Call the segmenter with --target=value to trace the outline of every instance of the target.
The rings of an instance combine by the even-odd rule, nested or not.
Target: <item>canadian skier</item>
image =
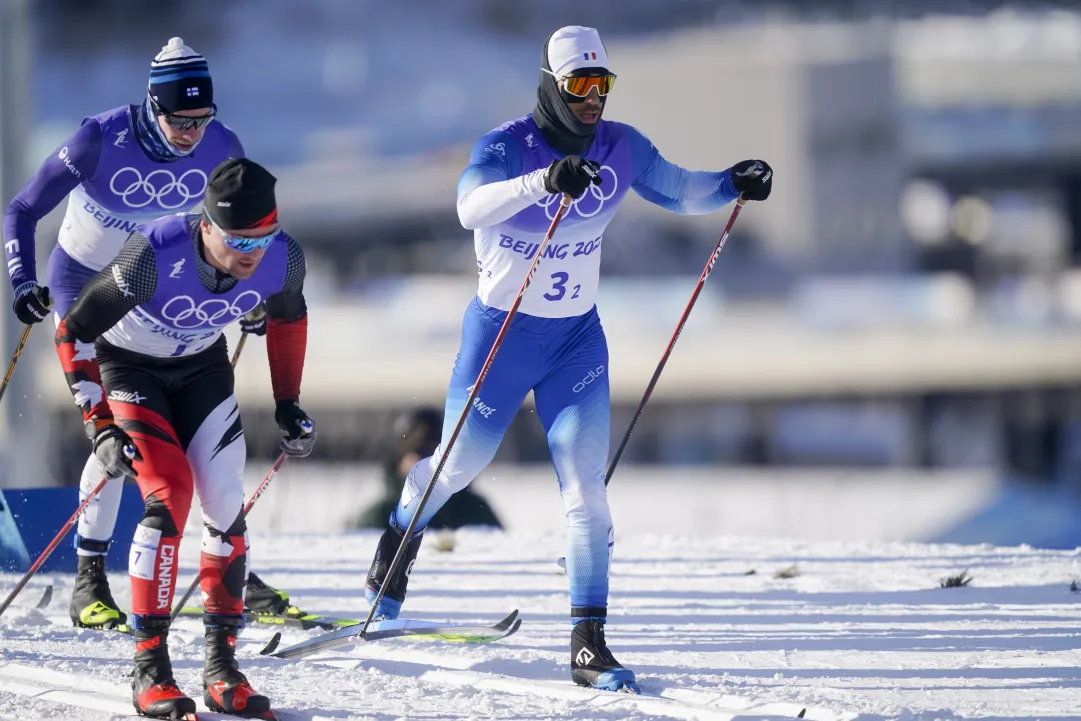
[[[116,258],[90,280],[56,330],[57,346],[69,384],[77,390],[96,354],[107,401],[92,407],[94,453],[109,476],[134,475],[145,500],[144,515],[136,531],[129,558],[135,643],[134,704],[140,714],[174,719],[195,711],[195,703],[178,689],[172,674],[167,642],[179,547],[194,491],[198,490],[204,526],[199,574],[204,603],[206,650],[203,681],[205,704],[214,711],[270,719],[270,700],[256,693],[239,670],[235,655],[236,637],[244,624],[243,593],[247,570],[247,542],[242,481],[246,451],[223,329],[265,302],[268,316],[267,345],[277,422],[285,434],[281,448],[290,455],[306,456],[315,442],[314,426],[298,404],[307,337],[307,311],[302,290],[306,266],[301,248],[278,224],[273,175],[249,159],[228,159],[210,173],[203,214],[175,214],[139,227],[125,243]],[[138,450],[133,460],[124,453],[129,445]]]

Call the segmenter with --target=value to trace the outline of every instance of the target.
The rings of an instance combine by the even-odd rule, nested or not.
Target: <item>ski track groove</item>
[[[608,638],[618,658],[638,673],[644,693],[640,698],[579,688],[569,682],[566,578],[554,562],[565,551],[560,536],[465,531],[450,555],[423,548],[417,563],[404,616],[458,622],[496,618],[519,607],[524,623],[518,634],[484,647],[393,639],[339,649],[298,663],[255,656],[275,630],[284,630],[283,647],[309,637],[303,630],[249,626],[241,645],[242,666],[257,689],[271,697],[285,721],[486,718],[513,719],[584,718],[792,719],[802,707],[813,721],[1007,719],[1059,721],[1078,717],[1081,694],[1081,596],[1069,592],[1070,579],[1081,576],[1081,555],[1076,551],[889,543],[813,543],[780,539],[635,537],[617,539]],[[55,598],[43,611],[17,603],[0,620],[0,719],[72,719],[94,720],[135,718],[130,700],[130,636],[71,628],[65,614],[73,578],[54,573]],[[363,583],[376,533],[254,535],[253,568],[310,612],[352,617],[363,614]],[[201,705],[202,632],[197,619],[178,620],[170,639],[177,682]],[[193,570],[199,546],[189,540],[181,550],[181,586]],[[939,589],[939,579],[967,569],[975,580],[968,588]],[[110,574],[114,593],[122,605],[131,597],[124,573]],[[795,564],[798,576],[776,579],[773,574]],[[0,588],[13,584],[18,574],[0,574]],[[202,712],[203,721],[235,718]]]

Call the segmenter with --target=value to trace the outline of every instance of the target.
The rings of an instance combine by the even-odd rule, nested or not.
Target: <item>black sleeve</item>
[[[92,342],[111,328],[135,307],[150,300],[156,291],[157,273],[155,254],[147,238],[139,232],[133,232],[125,243],[118,256],[86,285],[66,316],[67,329],[81,342]]]
[[[303,251],[299,243],[286,233],[285,237],[288,248],[286,276],[281,291],[267,298],[266,303],[267,313],[269,318],[281,321],[295,321],[307,315],[306,305],[303,294],[303,286],[306,273],[306,263]]]

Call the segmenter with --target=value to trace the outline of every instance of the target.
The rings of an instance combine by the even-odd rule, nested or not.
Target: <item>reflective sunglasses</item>
[[[277,239],[281,232],[280,226],[274,228],[269,234],[255,237],[241,237],[233,235],[222,229],[210,216],[204,209],[203,215],[207,222],[220,233],[226,246],[234,250],[244,253],[249,253],[261,249],[266,249]]]
[[[600,97],[605,97],[611,90],[617,77],[613,74],[597,76],[568,76],[560,77],[551,71],[541,68],[542,71],[551,75],[557,79],[563,81],[563,90],[574,97],[585,98],[595,87]]]
[[[151,102],[157,114],[165,118],[166,123],[172,128],[182,132],[192,129],[205,129],[215,117],[217,112],[216,104],[212,104],[210,113],[204,116],[194,117],[189,117],[176,115],[167,111],[155,101],[151,98]]]

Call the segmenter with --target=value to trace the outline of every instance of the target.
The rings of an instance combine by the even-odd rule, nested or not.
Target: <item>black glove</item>
[[[281,450],[291,456],[303,457],[308,456],[311,452],[317,437],[313,422],[307,414],[301,409],[296,401],[287,400],[276,403],[275,420],[280,429],[286,434],[280,445]]]
[[[545,189],[550,193],[565,193],[576,199],[582,195],[591,184],[601,185],[602,181],[600,174],[600,165],[592,160],[587,160],[575,155],[571,155],[553,162],[549,167],[544,179]]]
[[[261,303],[257,307],[247,314],[241,317],[239,324],[242,332],[259,336],[264,336],[267,331],[267,316],[265,303]]]
[[[94,452],[103,469],[104,474],[110,478],[115,478],[125,476],[138,476],[132,462],[136,460],[142,461],[142,456],[128,434],[116,425],[110,424],[97,431],[93,438],[93,446]]]
[[[52,302],[48,288],[39,286],[35,281],[27,281],[14,290],[13,310],[19,321],[25,324],[35,324],[44,320],[49,316],[52,308]]]
[[[773,171],[766,161],[756,160],[744,160],[733,165],[731,169],[731,176],[734,188],[742,195],[745,200],[762,201],[769,197],[772,187]]]

